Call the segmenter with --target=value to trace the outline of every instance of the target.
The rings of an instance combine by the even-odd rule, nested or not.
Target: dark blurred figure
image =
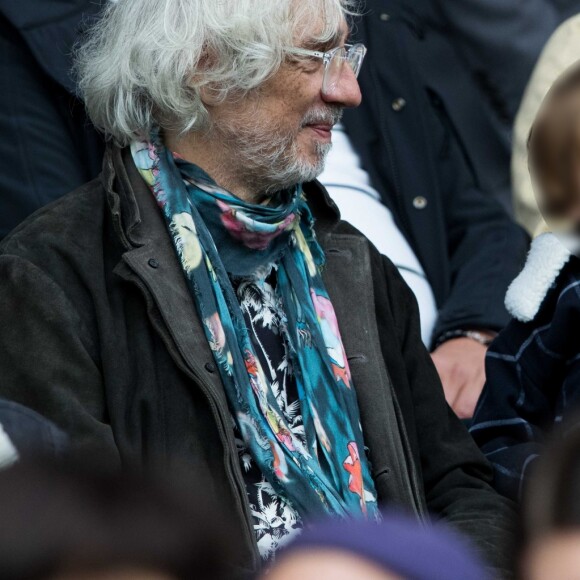
[[[541,105],[551,86],[564,71],[577,62],[580,57],[580,12],[561,23],[551,36],[541,52],[525,91],[513,127],[513,145],[511,165],[514,209],[517,220],[534,236],[549,230],[539,207],[528,167],[528,150],[527,146],[530,129]]]
[[[523,540],[519,579],[524,580],[571,580],[579,577],[580,563],[580,431],[578,427],[580,419],[578,415],[562,432],[561,437],[549,447],[538,461],[530,478],[523,505]]]
[[[551,55],[544,53],[549,41],[563,22],[580,12],[579,0],[424,0],[413,2],[413,10],[420,14],[424,26],[429,32],[426,44],[424,73],[430,81],[439,84],[445,91],[443,100],[475,171],[484,183],[497,185],[505,195],[501,198],[512,206],[518,221],[534,234],[540,221],[533,199],[525,164],[525,139],[540,100],[557,75],[578,56],[573,56],[578,31],[560,32],[558,42],[550,47]],[[561,44],[567,35],[573,41],[569,49]],[[549,57],[538,71],[540,55]]]
[[[457,52],[465,62],[495,111],[499,119],[511,126],[518,109],[522,95],[541,51],[551,35],[564,20],[580,11],[580,2],[576,0],[527,0],[523,2],[516,0],[432,0],[433,11],[431,21],[433,26],[449,37]]]
[[[82,102],[75,96],[75,89],[71,74],[73,46],[92,17],[96,16],[105,0],[29,0],[22,2],[11,0],[0,0],[0,136],[0,239],[32,212],[98,175],[101,168],[104,147],[102,139],[88,122]]]
[[[355,579],[376,580],[482,580],[490,578],[469,546],[460,538],[440,524],[426,528],[409,518],[396,513],[385,513],[382,523],[360,522],[328,522],[308,529],[280,554],[276,564],[263,576],[263,580],[317,580],[321,578],[336,580],[351,580]]]
[[[20,404],[0,398],[0,468],[12,463],[20,458],[28,458],[40,455],[46,457],[59,458],[65,455],[69,447],[69,437],[53,423],[38,413]]]
[[[0,474],[0,580],[78,579],[95,580],[222,580],[236,578],[237,572],[224,564],[232,561],[235,542],[229,541],[224,521],[205,499],[202,488],[191,487],[188,491],[154,478],[135,474],[105,473],[70,463],[22,463]]]

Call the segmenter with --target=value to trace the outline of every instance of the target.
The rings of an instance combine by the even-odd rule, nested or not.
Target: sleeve
[[[494,484],[500,493],[516,501],[520,499],[525,475],[539,453],[544,438],[540,426],[548,423],[553,405],[544,392],[534,384],[522,380],[521,370],[513,360],[513,356],[504,353],[501,334],[500,339],[495,341],[486,357],[486,371],[487,381],[474,415],[470,432],[477,444],[494,467]],[[509,325],[504,332],[510,332]]]
[[[414,297],[396,269],[388,259],[383,258],[383,271],[386,275],[387,285],[376,281],[375,290],[378,305],[384,299],[389,302],[397,335],[398,349],[391,343],[382,345],[383,351],[407,425],[408,433],[419,457],[428,509],[435,517],[442,518],[472,539],[493,566],[504,574],[509,575],[510,547],[514,538],[515,512],[513,503],[499,495],[492,487],[492,469],[462,424],[446,404],[441,384],[431,358],[421,342],[418,310]],[[381,336],[388,336],[389,317],[379,310],[378,315]],[[386,296],[380,292],[389,292]]]
[[[458,329],[479,329],[500,330],[509,322],[509,316],[504,305],[505,294],[510,283],[522,269],[528,248],[529,238],[525,231],[513,221],[498,201],[490,193],[484,192],[475,185],[473,175],[460,148],[451,122],[444,108],[434,107],[435,114],[431,117],[432,135],[436,143],[439,178],[443,207],[450,267],[450,293],[440,309],[438,320],[433,333],[434,341],[447,331]]]
[[[577,332],[580,321],[580,302],[575,289],[580,282],[572,282],[560,294],[552,292],[550,300],[557,304],[550,320],[540,311],[541,322],[524,324],[516,320],[512,321],[494,342],[487,353],[486,362],[487,382],[475,412],[470,432],[481,449],[495,467],[495,487],[503,494],[514,499],[520,499],[525,479],[542,448],[547,434],[570,413],[574,416],[578,407],[580,372],[580,339]]]
[[[84,453],[91,453],[91,459],[118,462],[118,453],[107,417],[102,379],[97,360],[97,349],[81,317],[62,289],[38,267],[19,257],[4,254],[0,260],[0,397],[14,401],[32,409],[53,422],[70,436],[73,451],[80,456]]]

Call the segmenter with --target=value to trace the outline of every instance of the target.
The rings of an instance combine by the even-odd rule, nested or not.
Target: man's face
[[[224,157],[224,162],[237,171],[237,177],[255,191],[268,195],[297,184],[315,179],[323,171],[325,158],[331,146],[331,128],[339,121],[344,108],[358,106],[361,99],[358,83],[349,65],[345,63],[340,81],[330,95],[322,92],[324,68],[322,59],[299,56],[286,61],[278,72],[250,95],[236,101],[232,99],[213,107],[208,107],[212,122],[211,135],[230,153]],[[345,22],[333,41],[324,46],[309,44],[307,40],[300,43],[299,47],[318,50],[323,52],[344,44],[348,30]]]

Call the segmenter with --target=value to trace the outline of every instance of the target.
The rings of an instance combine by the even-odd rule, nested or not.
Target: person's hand
[[[485,382],[485,356],[487,348],[473,339],[465,337],[460,337],[443,342],[431,355],[441,380],[447,402],[460,419],[468,419],[472,417]]]

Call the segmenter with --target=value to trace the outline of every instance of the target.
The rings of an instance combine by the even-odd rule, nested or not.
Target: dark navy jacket
[[[101,138],[89,123],[82,102],[74,96],[75,89],[71,74],[73,46],[100,8],[100,0],[28,0],[21,2],[14,0],[0,0],[0,136],[0,239],[28,215],[44,205],[96,176],[100,171],[104,146]]]
[[[580,0],[428,0],[432,13],[428,16],[430,25],[450,37],[455,48],[474,76],[495,110],[499,118],[511,125],[517,112],[525,88],[542,49],[551,35],[562,22],[580,11]],[[423,11],[424,0],[412,3]]]
[[[552,281],[548,271],[559,253],[557,246],[543,246],[548,250],[541,261],[537,261],[533,278],[520,278],[509,292],[515,303],[514,318],[490,346],[486,359],[487,382],[474,415],[471,433],[495,468],[495,488],[506,496],[516,500],[520,497],[524,482],[549,433],[569,416],[575,418],[580,402],[580,259],[572,255]],[[542,279],[548,282],[544,284],[546,292],[534,292],[534,285]],[[544,235],[534,241],[531,256],[540,243],[548,241]],[[535,305],[531,316],[525,310]],[[529,271],[530,260],[523,272]]]
[[[365,42],[369,50],[359,78],[364,100],[360,108],[345,111],[344,122],[350,137],[384,202],[392,211],[399,227],[415,251],[432,286],[440,313],[434,336],[459,328],[501,328],[510,320],[502,302],[508,285],[521,269],[527,247],[527,236],[510,218],[496,198],[506,197],[509,165],[502,152],[502,137],[485,114],[485,104],[445,40],[428,30],[419,16],[393,0],[367,0],[364,16],[355,23],[353,41]],[[432,63],[434,50],[446,55],[443,63]],[[466,109],[479,111],[481,116],[466,113]]]
[[[28,0],[19,3],[14,0],[0,0],[0,12],[21,36],[46,74],[71,93],[76,93],[71,73],[73,48],[81,33],[99,13],[106,0]]]

